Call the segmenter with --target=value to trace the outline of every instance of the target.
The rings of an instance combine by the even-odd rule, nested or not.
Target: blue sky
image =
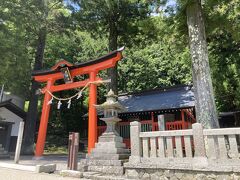
[[[70,5],[74,8],[76,9],[74,10],[78,10],[79,8],[79,6],[71,1],[69,0],[64,0],[64,1],[66,5]],[[169,6],[175,6],[176,4],[176,0],[168,0],[167,4],[163,7],[161,9],[163,10],[167,8]]]
[[[167,5],[171,6],[175,6],[176,4],[176,0],[169,0],[167,4]]]

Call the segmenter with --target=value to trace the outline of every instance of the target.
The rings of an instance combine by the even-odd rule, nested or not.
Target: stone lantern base
[[[80,167],[80,171],[89,171],[100,172],[106,174],[122,175],[124,174],[123,163],[124,162],[129,158],[130,153],[128,149],[126,149],[126,145],[123,142],[122,136],[121,138],[116,131],[111,131],[115,128],[107,128],[106,132],[105,132],[99,137],[98,142],[99,143],[96,143],[95,147],[89,155],[87,155],[86,159],[80,161],[79,166]],[[115,117],[116,122],[121,119],[116,118]],[[105,121],[105,118],[101,119]],[[115,122],[114,125],[115,127]]]

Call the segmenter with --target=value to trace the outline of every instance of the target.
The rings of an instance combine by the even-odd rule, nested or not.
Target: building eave
[[[0,102],[0,108],[5,108],[16,115],[24,120],[26,119],[26,114],[27,114],[24,110],[17,106],[13,103],[12,102],[11,103],[12,99],[10,99],[6,101]]]

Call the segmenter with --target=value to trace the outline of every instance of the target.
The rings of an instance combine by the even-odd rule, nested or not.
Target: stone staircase
[[[0,159],[3,159],[10,158],[10,156],[7,151],[5,151],[1,143],[0,146]]]

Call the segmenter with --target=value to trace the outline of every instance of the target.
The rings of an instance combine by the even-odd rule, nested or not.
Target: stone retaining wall
[[[155,169],[136,169],[126,168],[125,171],[125,175],[130,179],[134,179],[153,180],[240,180],[240,173],[220,172],[216,172],[198,171],[178,170]]]

